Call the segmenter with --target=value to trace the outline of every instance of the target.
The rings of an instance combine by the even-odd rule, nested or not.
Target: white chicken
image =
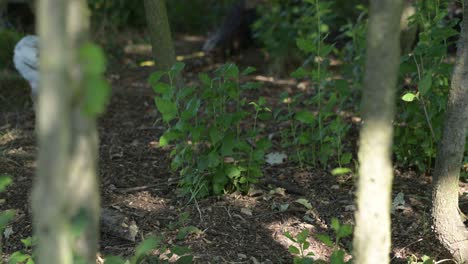
[[[13,60],[16,68],[22,76],[22,77],[28,81],[31,87],[31,96],[35,104],[38,92],[39,84],[39,44],[39,40],[37,36],[29,35],[22,38],[16,45],[14,51],[14,56]]]

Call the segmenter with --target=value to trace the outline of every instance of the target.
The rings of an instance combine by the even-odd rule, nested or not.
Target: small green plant
[[[4,211],[0,211],[0,234],[3,234],[6,227],[8,223],[12,220],[16,213],[16,211],[14,210],[2,210]],[[12,181],[10,176],[4,175],[0,175],[0,193],[5,191],[5,190],[9,184],[10,185]],[[2,247],[1,243],[2,241],[0,237],[0,239],[0,254]]]
[[[34,264],[34,255],[31,255],[25,252],[28,250],[28,248],[30,252],[32,248],[36,243],[36,239],[32,237],[29,237],[25,239],[21,239],[21,241],[25,248],[25,250],[21,251],[17,251],[12,254],[9,259],[9,264],[15,264],[19,263],[30,264]]]
[[[193,259],[193,255],[190,255],[191,250],[187,247],[175,245],[169,245],[165,242],[165,238],[164,234],[159,236],[153,236],[146,239],[139,244],[135,250],[135,255],[129,259],[126,260],[117,256],[110,256],[105,258],[105,264],[137,264],[144,263],[165,264],[170,263],[185,264],[192,263]],[[174,231],[179,228],[176,238],[178,240],[185,239],[189,234],[202,232],[199,229],[193,226],[187,226],[186,223],[189,218],[189,213],[182,213],[177,222],[170,224],[170,230]],[[178,257],[175,262],[171,259],[176,256]],[[150,254],[154,252],[157,254]]]
[[[295,153],[294,157],[299,163],[301,167],[305,165],[320,166],[327,169],[332,159],[338,167],[345,166],[351,162],[352,157],[351,153],[347,151],[344,139],[350,127],[339,114],[345,103],[349,92],[346,92],[348,85],[346,81],[342,80],[331,81],[333,72],[329,71],[330,61],[329,57],[335,50],[334,44],[327,44],[325,40],[329,29],[324,19],[330,12],[331,2],[317,1],[307,1],[312,11],[307,20],[313,30],[309,31],[306,35],[297,38],[296,43],[300,51],[310,56],[304,64],[291,74],[296,79],[310,79],[314,84],[313,91],[310,91],[311,97],[304,101],[304,94],[300,94],[291,98],[287,93],[283,93],[280,98],[282,102],[287,104],[287,112],[280,110],[275,111],[274,116],[278,121],[289,123],[289,129],[282,132],[283,147],[294,147]]]
[[[432,258],[430,257],[425,255],[420,259],[417,257],[413,255],[409,257],[408,256],[407,264],[434,264],[437,262]]]
[[[262,174],[261,168],[266,150],[271,146],[270,140],[260,136],[262,129],[258,124],[259,120],[268,119],[271,115],[270,110],[267,106],[264,98],[249,102],[242,94],[242,90],[258,88],[257,83],[240,83],[239,78],[253,72],[254,68],[248,68],[241,72],[235,64],[226,64],[214,72],[214,78],[203,72],[199,77],[202,84],[198,87],[185,87],[181,89],[176,89],[173,84],[173,79],[184,68],[184,64],[178,63],[166,72],[157,72],[151,75],[149,81],[156,93],[155,100],[156,106],[168,128],[160,138],[159,143],[161,148],[175,142],[175,146],[171,153],[172,159],[172,169],[178,170],[182,177],[180,185],[184,194],[190,194],[191,198],[202,197],[212,194],[218,195],[226,191],[238,190],[243,192],[247,191],[250,184],[255,183]],[[161,82],[163,75],[168,77],[169,83]]]
[[[334,242],[328,235],[324,234],[320,234],[314,235],[326,245],[335,249],[330,257],[330,264],[341,264],[352,263],[351,260],[345,262],[344,259],[345,255],[345,251],[339,248],[339,244],[341,239],[349,236],[352,234],[352,226],[348,224],[340,224],[337,218],[332,218],[331,225],[336,237]],[[327,263],[321,260],[315,260],[310,257],[315,255],[311,252],[307,253],[305,251],[309,248],[310,244],[307,240],[309,234],[309,230],[303,230],[294,238],[288,231],[283,234],[291,241],[297,244],[297,246],[291,245],[288,249],[289,252],[295,255],[294,258],[294,263],[297,264],[320,263]]]
[[[105,259],[105,264],[129,264],[152,263],[159,264],[174,263],[181,264],[192,263],[193,259],[193,256],[189,255],[190,251],[187,247],[183,247],[177,246],[168,247],[164,245],[162,237],[150,237],[141,242],[137,247],[135,251],[135,255],[129,259],[126,260],[120,257],[116,256],[110,256]],[[174,262],[168,261],[175,255],[180,257]],[[161,255],[149,255],[154,251],[161,252]]]
[[[297,246],[293,245],[289,246],[288,250],[290,253],[295,255],[293,261],[294,264],[306,264],[313,263],[314,259],[310,257],[315,255],[311,252],[306,253],[305,251],[310,247],[310,243],[307,240],[307,239],[309,235],[309,231],[307,230],[303,230],[295,237],[290,234],[289,232],[285,232],[284,235],[285,236],[291,241],[297,244]]]

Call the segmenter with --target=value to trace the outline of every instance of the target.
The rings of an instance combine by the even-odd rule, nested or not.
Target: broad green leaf
[[[432,84],[432,73],[433,72],[430,71],[426,72],[418,84],[418,89],[421,96],[422,96],[426,95],[428,91],[430,91]]]
[[[85,95],[84,100],[83,109],[85,113],[92,117],[94,117],[100,114],[104,113],[107,104],[110,97],[111,91],[110,87],[106,80],[101,76],[88,76],[86,79]]]
[[[308,72],[302,67],[300,67],[293,72],[291,74],[292,77],[295,78],[299,79],[304,78],[308,76]]]
[[[308,124],[313,124],[315,120],[315,118],[314,113],[310,111],[303,110],[298,112],[297,112],[295,116],[295,119],[303,123]]]
[[[162,97],[155,97],[155,103],[159,112],[161,112],[161,113],[165,122],[169,122],[175,118],[176,118],[177,114],[177,107],[175,103],[170,100],[161,98]]]
[[[152,87],[153,91],[156,93],[158,93],[164,95],[169,95],[172,89],[170,85],[166,83],[160,82],[156,82]]]
[[[185,255],[187,256],[183,256],[179,258],[179,259],[175,261],[175,264],[189,264],[193,262],[193,256],[189,255]]]
[[[414,101],[415,98],[416,100],[417,96],[417,95],[413,93],[407,93],[403,95],[401,99],[406,102],[410,102]]]
[[[185,67],[185,63],[181,62],[177,62],[171,67],[170,71],[172,75],[172,76],[176,76],[176,75],[180,74],[180,73]]]
[[[344,264],[344,258],[345,254],[343,250],[335,250],[330,257],[330,263],[333,264]]]
[[[154,237],[150,237],[141,242],[137,247],[135,251],[135,258],[138,259],[148,254],[153,250],[157,248],[160,244],[162,239]]]
[[[288,251],[293,254],[300,254],[300,250],[296,247],[292,245],[291,244],[288,248]]]
[[[187,235],[192,234],[197,234],[201,233],[201,230],[198,228],[194,226],[189,226],[181,228],[177,234],[176,238],[179,240],[180,240],[184,239]]]
[[[309,39],[303,38],[299,38],[295,40],[298,48],[303,51],[307,53],[315,52],[316,51],[316,47],[313,42]]]
[[[104,264],[126,264],[126,262],[123,258],[116,256],[109,256],[105,258]]]
[[[239,76],[239,71],[238,67],[234,64],[229,64],[227,65],[226,66],[226,70],[224,74],[225,78],[233,78],[237,79]]]
[[[13,264],[22,263],[30,258],[30,256],[19,251],[16,251],[10,256],[8,264]]]
[[[106,68],[106,60],[104,54],[102,50],[98,45],[89,42],[84,44],[81,48],[79,52],[81,61],[83,62],[83,68],[86,75],[100,75],[104,73]]]
[[[282,234],[287,237],[287,238],[293,242],[297,242],[295,238],[290,234],[291,233],[287,231]]]
[[[1,212],[0,213],[0,230],[2,230],[8,223],[10,221],[13,219],[16,213],[16,210],[10,209],[8,210],[4,210]]]
[[[342,224],[337,234],[337,237],[342,238],[350,236],[353,232],[353,230],[352,225],[348,224]]]
[[[157,85],[162,77],[163,76],[167,73],[162,71],[161,71],[157,71],[153,73],[152,73],[149,78],[148,81],[151,86],[154,87]]]
[[[321,242],[330,247],[333,247],[334,244],[333,243],[328,235],[324,234],[315,234],[315,237],[321,241]]]
[[[226,175],[230,178],[232,178],[239,177],[241,174],[241,172],[237,166],[227,166],[225,170]]]
[[[10,176],[4,175],[0,175],[0,192],[1,192],[5,191],[6,187],[12,183],[12,180]]]
[[[179,256],[180,256],[190,253],[191,251],[188,247],[184,247],[175,245],[176,246],[174,246],[169,250],[173,253]]]
[[[305,243],[307,238],[309,235],[309,231],[306,229],[303,230],[296,236],[297,242],[301,244]]]
[[[335,217],[334,216],[331,220],[331,225],[332,229],[336,232],[338,232],[340,228],[340,224],[338,219]]]

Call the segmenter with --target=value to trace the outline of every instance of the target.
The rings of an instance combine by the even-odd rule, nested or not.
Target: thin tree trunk
[[[165,0],[144,0],[147,24],[149,29],[153,54],[155,61],[156,70],[167,71],[175,64],[176,60],[175,52],[170,29],[166,8]],[[180,87],[182,84],[182,80],[178,75],[176,78],[176,85]]]
[[[468,18],[468,0],[464,1],[462,29],[460,39],[458,43],[456,61],[451,84],[442,137],[438,147],[438,151],[435,164],[432,196],[433,200],[432,213],[435,233],[438,239],[446,249],[448,249],[456,260],[461,263],[468,263],[468,232],[458,212],[458,196],[460,168],[464,153],[468,126]]]
[[[400,50],[399,46],[400,28],[400,20],[403,0],[371,0],[370,7],[367,38],[366,71],[363,92],[362,104],[363,126],[360,133],[359,159],[360,163],[358,185],[357,200],[356,225],[353,244],[355,263],[364,264],[389,263],[389,254],[391,242],[390,215],[391,193],[393,174],[391,155],[393,132],[392,121],[394,117],[395,97]]]
[[[97,133],[94,119],[83,116],[81,109],[81,98],[77,96],[83,87],[83,72],[78,61],[79,48],[87,38],[88,22],[86,0],[41,0],[39,4],[39,19],[38,28],[40,40],[40,70],[41,74],[37,123],[39,146],[38,171],[34,186],[32,202],[35,234],[39,240],[36,250],[37,264],[64,264],[73,263],[73,258],[78,257],[88,263],[94,263],[98,240],[99,198],[96,172],[97,164]]]

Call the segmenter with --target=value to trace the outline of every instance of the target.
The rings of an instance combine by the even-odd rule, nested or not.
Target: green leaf
[[[208,158],[208,167],[212,168],[216,167],[221,163],[220,158],[217,152],[215,151],[213,151],[209,153]]]
[[[175,245],[176,246],[174,246],[169,250],[173,253],[179,256],[180,256],[190,253],[191,251],[188,247],[184,247]]]
[[[315,120],[315,116],[313,112],[305,110],[304,110],[297,112],[295,116],[295,119],[305,124],[313,124]]]
[[[179,258],[179,259],[175,261],[175,264],[189,264],[193,262],[193,256],[187,255],[188,256],[183,256]]]
[[[5,228],[5,227],[8,223],[10,221],[13,219],[16,213],[16,210],[10,209],[9,210],[5,210],[0,213],[0,231]]]
[[[126,262],[123,258],[116,256],[109,256],[105,258],[104,264],[126,264]]]
[[[176,76],[176,75],[180,74],[180,73],[185,67],[185,63],[181,62],[177,62],[171,67],[170,71],[172,75],[172,76]]]
[[[157,71],[153,73],[152,73],[149,78],[148,81],[151,86],[154,87],[157,85],[162,77],[163,76],[167,73],[162,71],[161,71]]]
[[[104,73],[106,68],[106,60],[104,54],[102,50],[98,45],[88,42],[83,45],[80,49],[79,54],[81,60],[83,64],[83,69],[86,75],[100,75]]]
[[[308,72],[302,67],[300,67],[293,72],[291,74],[292,77],[295,78],[299,79],[304,78],[308,76]]]
[[[211,80],[209,76],[207,75],[209,74],[204,73],[200,73],[198,76],[201,82],[206,85],[209,86],[211,85]]]
[[[110,87],[106,80],[101,76],[88,76],[85,81],[85,93],[83,107],[84,112],[89,116],[94,117],[100,114],[104,113],[108,101],[110,97],[111,91]]]
[[[225,70],[224,74],[225,78],[233,78],[237,79],[239,76],[239,71],[238,67],[234,64],[227,64]]]
[[[215,144],[219,142],[222,138],[223,136],[221,132],[219,132],[217,128],[213,126],[214,127],[211,127],[209,131],[210,141],[211,144]]]
[[[340,168],[336,168],[331,171],[331,173],[334,177],[335,176],[351,173],[352,172],[351,169],[347,168],[338,167]]]
[[[22,263],[30,258],[31,257],[27,254],[22,253],[24,252],[17,251],[12,254],[11,255],[9,259],[9,264],[13,264]]]
[[[155,97],[155,103],[158,110],[162,114],[164,122],[169,122],[175,118],[176,118],[177,114],[177,107],[175,103],[167,99],[164,99],[160,97]]]
[[[328,235],[324,234],[315,234],[315,237],[321,241],[321,242],[330,247],[333,247],[334,244],[333,243]]]
[[[426,95],[428,91],[430,91],[432,84],[432,73],[433,72],[430,71],[426,72],[418,84],[418,89],[421,96],[422,96]]]
[[[406,102],[410,102],[414,101],[415,98],[416,100],[417,96],[417,95],[413,93],[407,93],[403,95],[401,99]]]
[[[148,255],[151,251],[157,248],[158,248],[161,243],[161,238],[151,237],[150,237],[141,242],[137,247],[135,251],[135,255],[134,257],[135,259],[139,259],[144,256]]]
[[[240,176],[241,174],[241,173],[240,169],[236,166],[227,166],[225,169],[225,171],[226,175],[230,178],[235,178]]]
[[[171,93],[172,89],[170,85],[166,83],[160,82],[158,82],[152,87],[154,92],[157,93],[168,96]]]
[[[337,236],[339,239],[352,235],[353,231],[352,225],[348,224],[343,224],[345,225],[341,225],[341,226],[338,232],[337,231]]]
[[[283,233],[283,235],[293,242],[297,242],[295,238],[290,234],[291,233],[287,231]]]
[[[344,264],[344,260],[345,252],[342,250],[335,250],[330,257],[330,263],[333,264]]]
[[[331,225],[332,229],[336,232],[338,232],[339,228],[340,230],[340,225],[339,220],[335,217],[333,217],[331,221]]]
[[[0,175],[0,192],[1,192],[5,191],[6,187],[12,183],[12,181],[11,177],[10,177],[6,175]]]
[[[310,39],[302,38],[297,38],[296,41],[297,47],[301,50],[307,53],[310,53],[315,51],[316,50],[316,46],[314,44]]]
[[[301,244],[305,243],[307,238],[309,235],[309,231],[306,229],[303,230],[296,236],[297,242]]]
[[[241,75],[248,75],[256,71],[256,68],[249,66],[247,68],[242,71]]]
[[[288,251],[292,254],[300,254],[300,250],[296,247],[292,245],[291,244],[288,248]]]

